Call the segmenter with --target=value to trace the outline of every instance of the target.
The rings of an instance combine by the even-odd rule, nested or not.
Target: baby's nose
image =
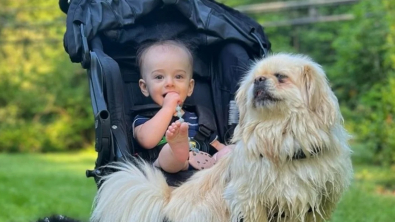
[[[167,86],[171,86],[175,83],[174,82],[173,78],[169,78],[171,77],[167,78],[166,79],[166,84]]]

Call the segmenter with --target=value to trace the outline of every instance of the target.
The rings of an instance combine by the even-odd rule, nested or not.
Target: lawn
[[[91,209],[91,204],[96,191],[96,186],[93,179],[85,177],[85,169],[93,169],[95,158],[95,153],[74,153],[70,154],[0,154],[0,222],[27,222],[34,221],[41,217],[48,216],[55,214],[63,214],[72,217],[88,221],[89,216]]]
[[[0,154],[0,222],[23,222],[34,221],[38,218],[55,214],[62,214],[88,222],[92,202],[96,189],[93,179],[85,179],[85,170],[93,168],[96,153],[72,153],[70,154]],[[357,165],[355,169],[355,179],[351,188],[344,196],[335,213],[331,222],[390,222],[395,221],[395,169],[385,169],[373,166]]]

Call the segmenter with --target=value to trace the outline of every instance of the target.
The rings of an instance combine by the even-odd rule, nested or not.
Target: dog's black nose
[[[265,82],[267,78],[262,76],[255,78],[254,83],[255,85],[259,85],[261,83]]]

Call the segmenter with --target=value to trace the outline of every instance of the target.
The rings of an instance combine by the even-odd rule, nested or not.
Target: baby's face
[[[184,49],[174,45],[157,45],[149,48],[142,59],[141,69],[142,75],[148,95],[147,95],[142,88],[143,95],[150,96],[158,104],[162,106],[166,94],[170,92],[174,92],[179,94],[181,102],[185,101],[186,97],[191,95],[193,90],[194,82],[192,78],[192,69],[188,54]],[[140,87],[143,87],[140,83]]]

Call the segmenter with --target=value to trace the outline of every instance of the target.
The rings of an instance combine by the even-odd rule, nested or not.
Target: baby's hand
[[[168,93],[167,93],[164,99],[163,106],[164,107],[169,107],[175,110],[177,105],[181,103],[179,94],[174,92],[170,92]]]

